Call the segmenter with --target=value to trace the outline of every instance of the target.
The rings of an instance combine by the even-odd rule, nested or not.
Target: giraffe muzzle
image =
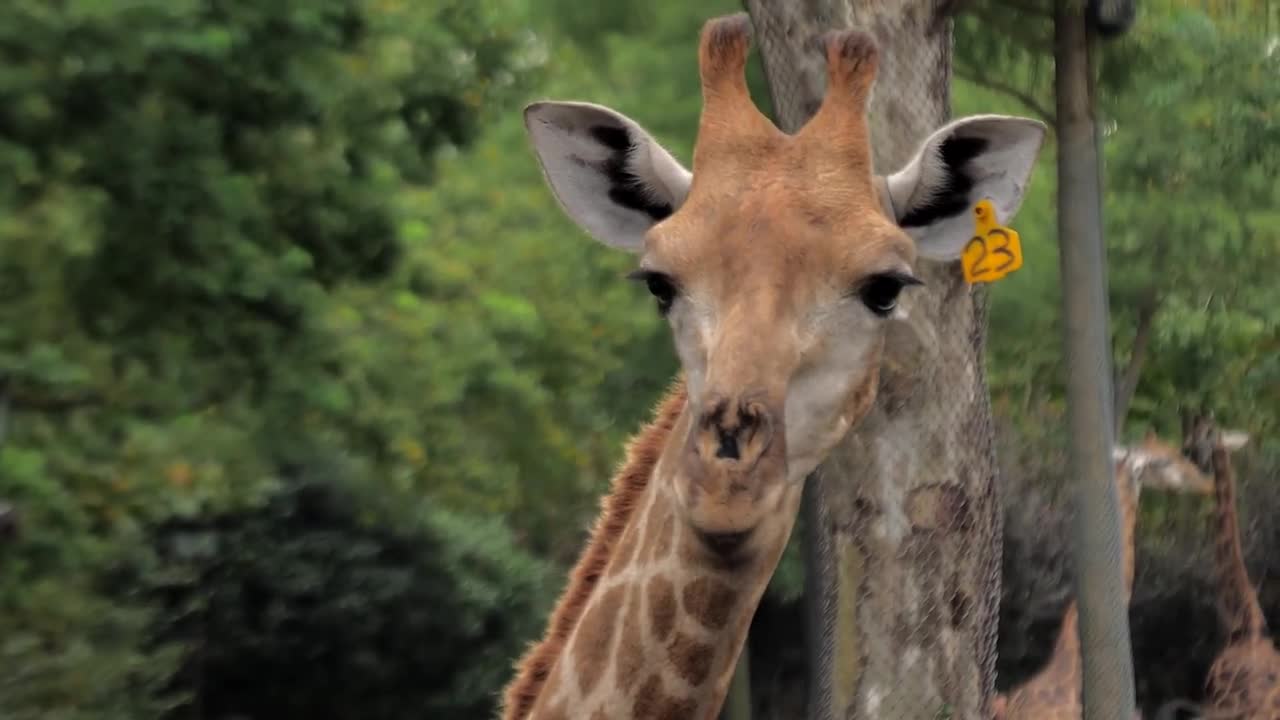
[[[750,473],[774,442],[776,424],[773,414],[763,402],[721,397],[710,398],[691,431],[692,461],[734,472]]]
[[[786,477],[786,444],[780,404],[713,393],[703,401],[691,425],[684,447],[679,484],[683,503],[693,525],[710,550],[718,554],[734,554],[742,551],[762,519],[773,512]]]

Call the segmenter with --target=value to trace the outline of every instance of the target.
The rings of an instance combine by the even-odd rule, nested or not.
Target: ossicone
[[[751,23],[748,15],[744,12],[709,19],[704,25],[701,33],[699,59],[701,76],[704,86],[717,87],[724,85],[736,86],[740,83],[745,91],[745,69],[751,44]]]
[[[827,57],[828,87],[824,103],[841,105],[843,111],[861,113],[866,111],[867,102],[877,74],[879,61],[879,51],[875,40],[869,33],[859,30],[845,30],[826,33],[823,37]]]
[[[750,140],[776,131],[771,121],[762,114],[751,99],[746,79],[746,67],[751,46],[752,27],[748,14],[742,12],[711,19],[704,24],[700,38],[699,61],[703,95],[703,103],[697,144],[694,153],[694,168],[706,173],[705,158],[709,147],[724,147],[746,139]]]

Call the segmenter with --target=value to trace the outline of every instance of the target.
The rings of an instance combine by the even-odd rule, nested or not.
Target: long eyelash
[[[629,272],[624,276],[627,280],[639,282],[646,282],[651,279],[658,278],[668,283],[674,288],[678,290],[679,286],[674,277],[664,272],[647,269],[639,269]]]
[[[897,271],[892,271],[881,273],[871,276],[867,279],[876,278],[874,277],[893,279],[899,281],[904,287],[915,286],[924,286],[924,281],[909,273]]]
[[[913,275],[905,272],[897,271],[887,271],[889,272],[876,273],[865,277],[860,281],[850,287],[846,293],[847,297],[857,297],[868,283],[874,280],[884,278],[897,280],[904,288],[912,286],[925,286],[924,281]]]

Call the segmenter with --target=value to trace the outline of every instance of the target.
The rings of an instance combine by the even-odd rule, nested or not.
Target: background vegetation
[[[667,332],[640,289],[620,281],[629,259],[590,242],[562,216],[543,183],[524,136],[519,107],[534,97],[591,99],[636,117],[680,157],[689,158],[699,105],[693,52],[702,20],[737,4],[495,0],[83,1],[10,0],[0,5],[0,515],[0,716],[17,720],[185,718],[486,718],[516,654],[538,632],[628,437],[676,370]],[[1279,547],[1280,388],[1280,58],[1277,11],[1266,3],[1147,3],[1131,36],[1106,48],[1099,91],[1106,123],[1106,203],[1116,360],[1127,439],[1153,428],[1176,441],[1179,407],[1205,405],[1255,439],[1239,457],[1249,559],[1274,623],[1280,627]],[[1046,148],[1019,220],[1027,263],[994,289],[989,358],[1007,505],[1000,685],[1019,680],[1043,658],[1068,592],[1068,481],[1062,474],[1063,414],[1051,146]],[[1209,583],[1205,498],[1154,498],[1145,506],[1133,616],[1140,696],[1151,709],[1171,696],[1195,697],[1216,641]],[[1043,19],[989,2],[971,2],[957,25],[956,112],[1048,113],[1052,63],[1042,52]],[[755,624],[751,648],[758,715],[790,717],[804,693],[798,634],[799,565],[788,555]],[[758,68],[751,68],[759,101],[768,105]]]

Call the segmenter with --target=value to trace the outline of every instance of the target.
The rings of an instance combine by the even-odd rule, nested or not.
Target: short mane
[[[580,617],[614,550],[615,544],[629,523],[638,500],[643,495],[669,435],[686,403],[686,392],[683,379],[678,379],[658,404],[652,421],[629,441],[619,472],[613,478],[610,492],[601,499],[601,511],[592,529],[590,540],[570,574],[569,582],[557,602],[543,638],[531,647],[516,664],[516,676],[504,692],[502,720],[523,720],[531,710],[552,668]]]

